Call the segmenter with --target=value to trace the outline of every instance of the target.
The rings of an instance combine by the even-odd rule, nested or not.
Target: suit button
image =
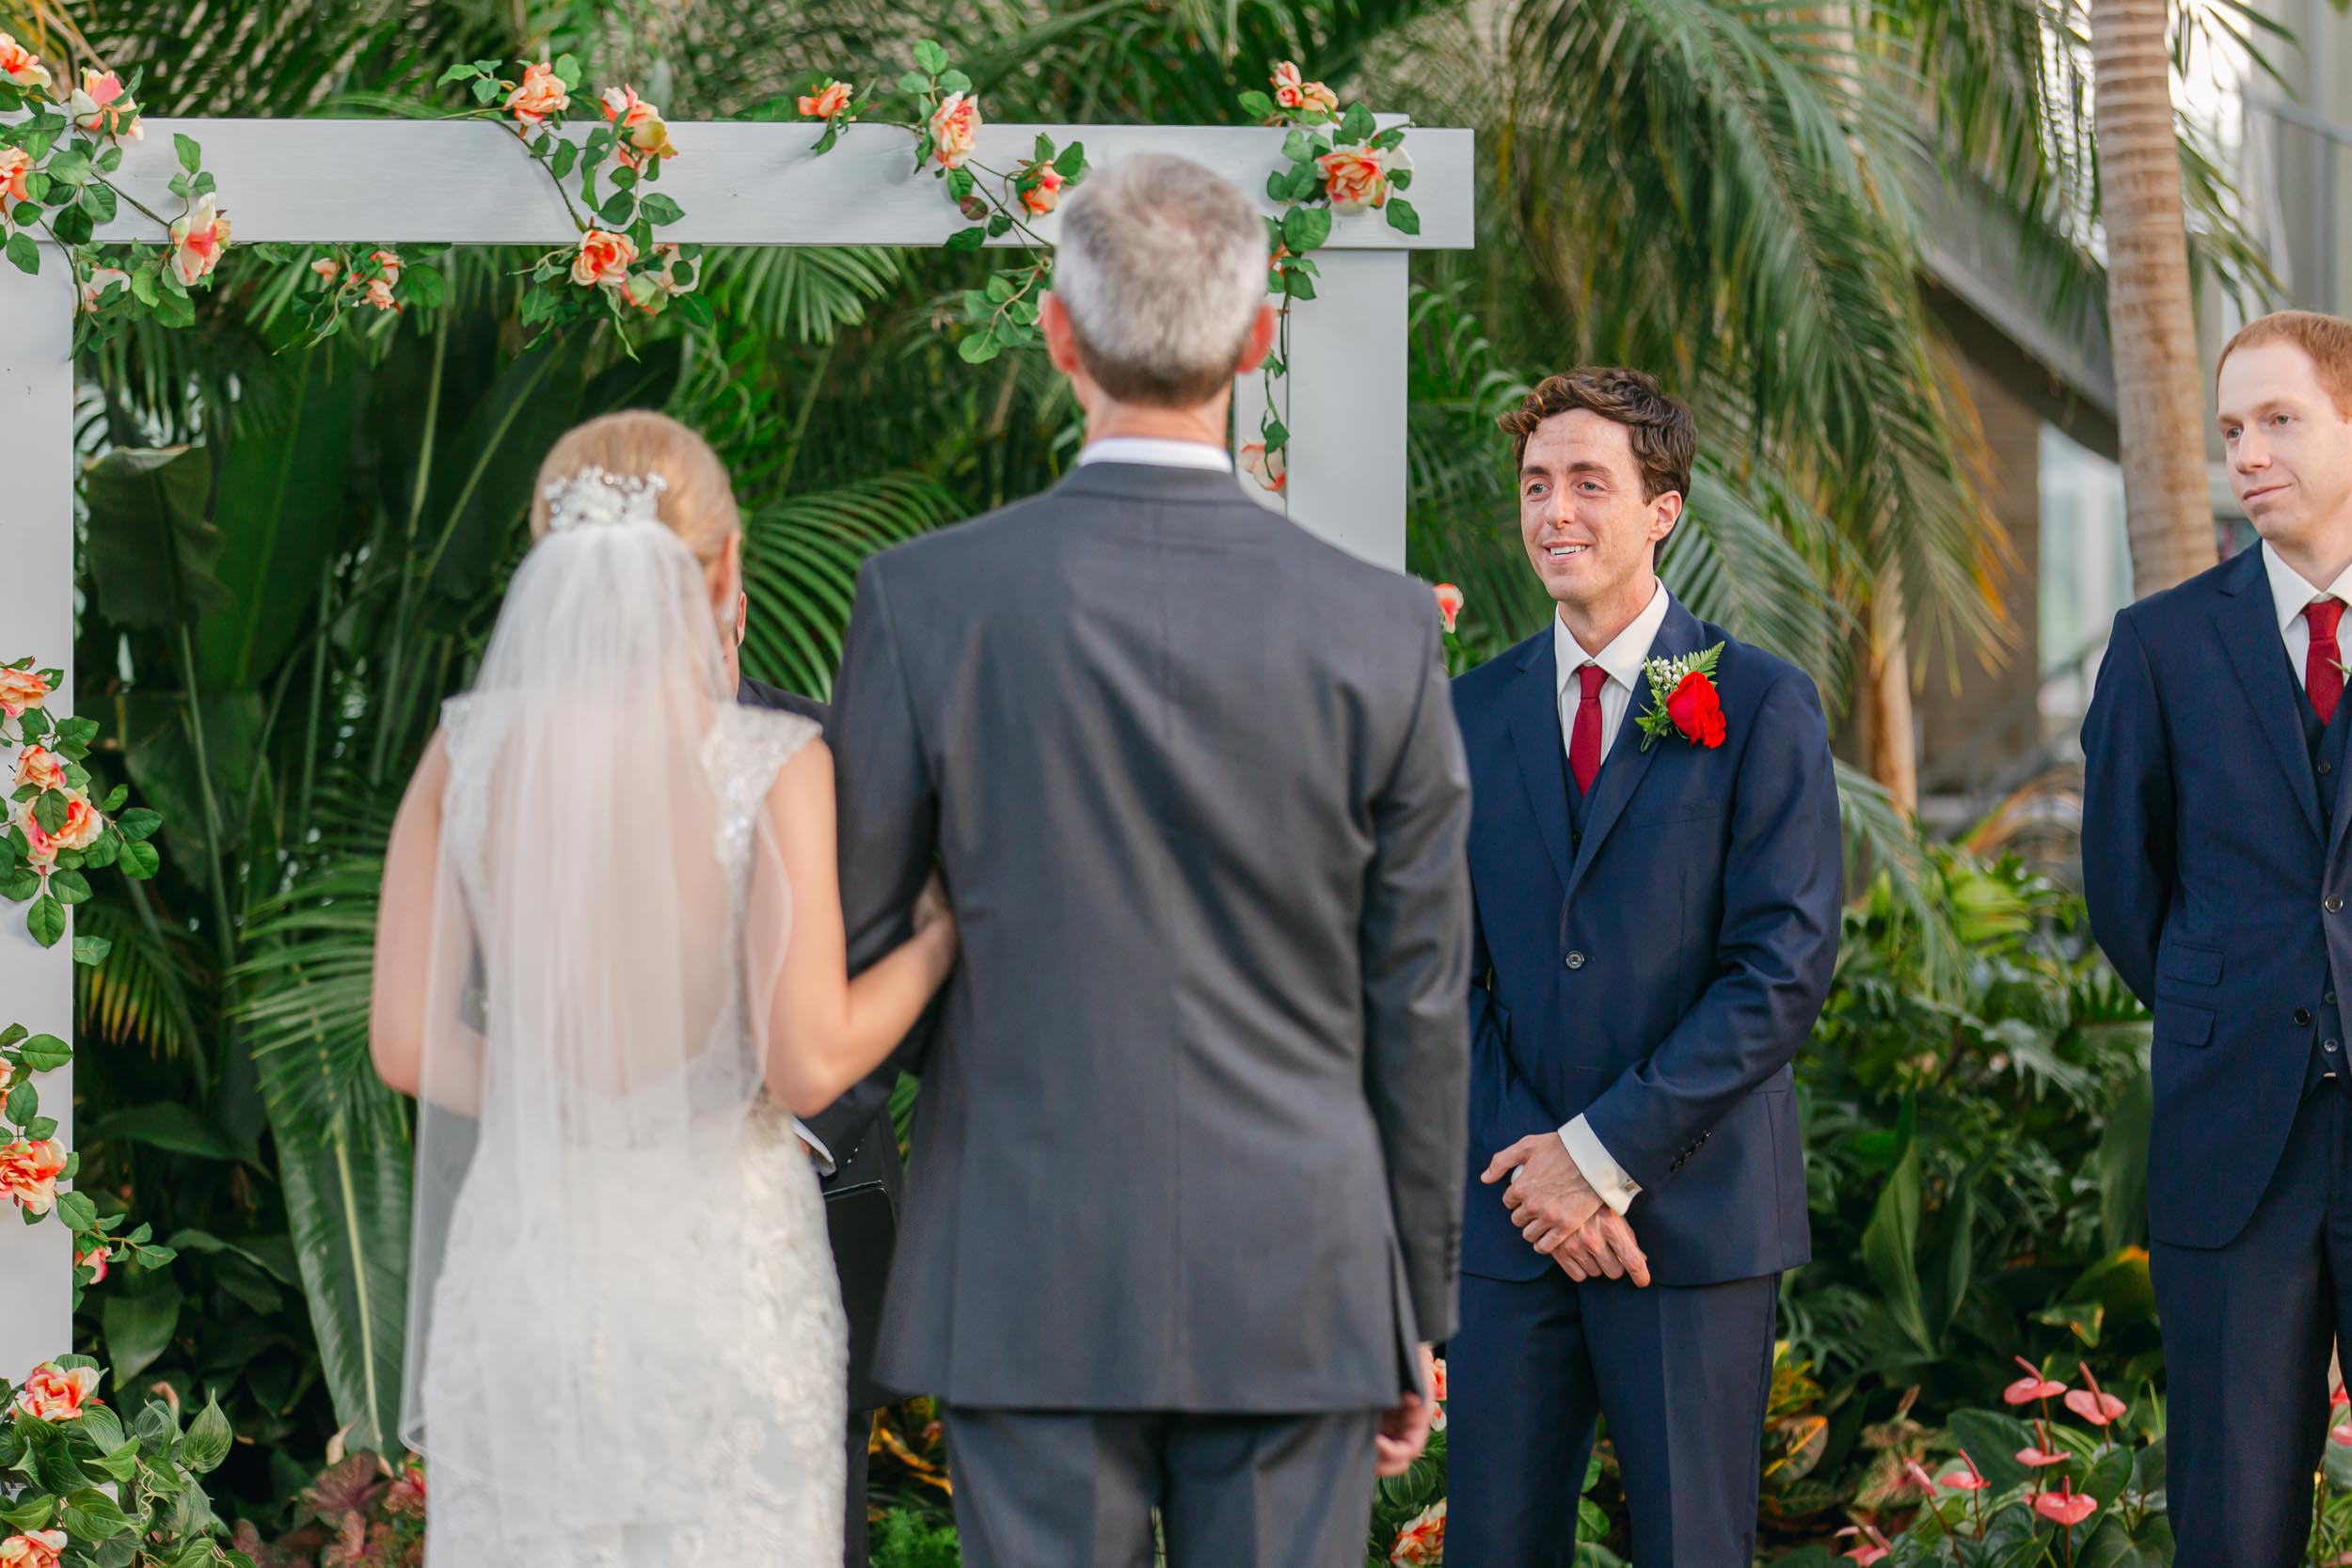
[[[2323,901],[2323,908],[2326,912],[2331,913],[2340,912],[2344,906],[2344,899],[2339,895],[2329,895]]]
[[[2326,776],[2332,772],[2332,763],[2322,761],[2317,766],[2317,772],[2322,776]]]
[[[2339,1041],[2330,1037],[2323,1042],[2323,1050],[2327,1053],[2332,1054],[2339,1051]]]
[[[2336,993],[2331,990],[2325,992],[2323,999],[2325,1005],[2332,1006],[2336,1005],[2337,1001]]]
[[[1571,971],[1580,970],[1585,963],[1585,956],[1580,951],[1571,951],[1565,956],[1565,963],[1566,968]]]
[[[2296,1027],[2309,1027],[2312,1022],[2312,1015],[2308,1008],[2296,1007],[2292,1014],[2292,1021]]]

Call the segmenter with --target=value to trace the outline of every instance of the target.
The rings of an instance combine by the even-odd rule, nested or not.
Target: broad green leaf
[[[285,1200],[322,1366],[339,1423],[353,1426],[349,1445],[383,1451],[396,1439],[405,1327],[411,1154],[407,1143],[339,1130],[320,1141],[292,1135],[273,1104]]]
[[[181,1291],[167,1279],[151,1279],[144,1289],[104,1295],[102,1315],[104,1345],[112,1361],[114,1385],[123,1388],[165,1352],[176,1335],[183,1301]]]
[[[1879,1289],[1881,1305],[1920,1354],[1933,1355],[1936,1340],[1927,1322],[1918,1274],[1916,1253],[1921,1209],[1916,1143],[1908,1147],[1883,1188],[1862,1237],[1863,1261]]]
[[[27,927],[34,940],[43,948],[54,946],[62,937],[67,924],[63,907],[55,896],[43,895],[34,900],[27,912]]]
[[[1295,208],[1285,215],[1282,225],[1283,242],[1294,254],[1302,254],[1314,250],[1327,240],[1333,221],[1329,209],[1321,207]]]
[[[122,1140],[169,1151],[216,1161],[238,1160],[241,1151],[196,1108],[178,1101],[162,1101],[115,1112],[98,1120],[88,1132],[90,1140]]]
[[[191,1471],[199,1475],[210,1473],[227,1457],[233,1441],[230,1424],[215,1398],[208,1397],[206,1406],[191,1425],[181,1445],[180,1461]]]
[[[21,1059],[36,1071],[50,1071],[64,1066],[73,1058],[72,1049],[57,1037],[44,1033],[34,1035],[23,1041]]]
[[[213,480],[212,455],[200,446],[160,449],[116,449],[90,465],[85,475],[88,515],[87,557],[100,608],[108,621],[132,629],[191,626],[228,605],[229,595],[215,573],[224,542],[207,516]]]
[[[1391,197],[1385,207],[1387,220],[1391,228],[1405,234],[1417,235],[1421,232],[1421,223],[1417,212],[1410,203],[1398,197]]]

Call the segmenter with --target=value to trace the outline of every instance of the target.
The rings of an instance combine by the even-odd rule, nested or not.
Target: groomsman
[[[2233,491],[2262,539],[2255,547],[2119,613],[2085,724],[2084,875],[2094,934],[2120,974],[2154,1014],[2148,1196],[2153,1280],[2163,1328],[2169,1397],[2167,1495],[2180,1568],[2280,1568],[2302,1560],[2328,1419],[2330,1341],[2352,1341],[2352,1232],[2340,1222],[2352,1193],[2342,989],[2352,976],[2352,874],[2342,615],[2352,595],[2352,322],[2308,312],[2281,312],[2250,323],[2224,346],[2217,372],[2218,423]]]
[[[1789,1064],[1820,1013],[1834,965],[1842,892],[1841,835],[1825,721],[1814,684],[1803,672],[1694,618],[1655,578],[1655,552],[1683,514],[1696,439],[1691,413],[1638,371],[1597,368],[1547,379],[1501,422],[1513,439],[1525,551],[1557,611],[1539,633],[1454,686],[1473,785],[1470,854],[1475,907],[1470,1160],[1459,1328],[1449,1344],[1449,1568],[1565,1568],[1574,1561],[1578,1502],[1597,1415],[1604,1416],[1623,1471],[1637,1563],[1682,1568],[1748,1568],[1754,1554],[1759,1442],[1770,1385],[1777,1276],[1810,1259],[1804,1178]],[[1645,664],[1693,658],[1661,683]]]
[[[869,1182],[881,1183],[894,1211],[903,1196],[904,1171],[895,1129],[887,1113],[898,1069],[888,1061],[816,1117],[794,1124],[827,1193]],[[869,1449],[874,1421],[882,1393],[867,1376],[879,1321],[878,1303],[866,1304],[845,1291],[845,1304],[850,1307],[850,1399],[843,1447],[847,1473],[844,1568],[866,1568],[869,1559],[868,1487]],[[727,670],[738,681],[738,701],[746,705],[790,712],[831,728],[832,713],[829,705],[740,675],[739,652],[747,625],[748,598],[739,594],[735,625],[722,643]],[[836,1239],[835,1262],[838,1273],[867,1275],[887,1271],[888,1243],[879,1245],[879,1258],[845,1257]]]

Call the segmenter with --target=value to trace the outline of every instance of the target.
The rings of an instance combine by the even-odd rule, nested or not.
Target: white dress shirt
[[[1597,697],[1601,712],[1601,754],[1605,765],[1634,697],[1645,665],[1673,599],[1660,583],[1643,610],[1598,654],[1588,653],[1556,614],[1553,628],[1558,703],[1564,748],[1572,736],[1576,712],[1582,700],[1579,670],[1588,664],[1598,665],[1607,675]],[[1558,1131],[1567,1152],[1597,1194],[1615,1212],[1622,1215],[1642,1189],[1608,1152],[1581,1114]]]
[[[1158,437],[1115,436],[1093,441],[1083,447],[1076,461],[1079,467],[1098,463],[1115,463],[1232,472],[1233,458],[1224,448],[1196,441]]]
[[[2281,558],[2268,542],[2261,546],[2275,611],[2293,673],[2299,688],[2305,685],[2311,632],[2303,612],[2312,600],[2331,596],[2352,607],[2352,568],[2348,568],[2327,588],[2313,586]]]

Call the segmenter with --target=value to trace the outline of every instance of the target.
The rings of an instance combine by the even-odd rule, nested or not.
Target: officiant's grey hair
[[[1063,204],[1053,289],[1069,314],[1083,366],[1104,391],[1122,402],[1185,407],[1204,403],[1231,383],[1266,289],[1269,256],[1266,224],[1239,187],[1197,162],[1170,154],[1146,153],[1129,156],[1091,174]]]

